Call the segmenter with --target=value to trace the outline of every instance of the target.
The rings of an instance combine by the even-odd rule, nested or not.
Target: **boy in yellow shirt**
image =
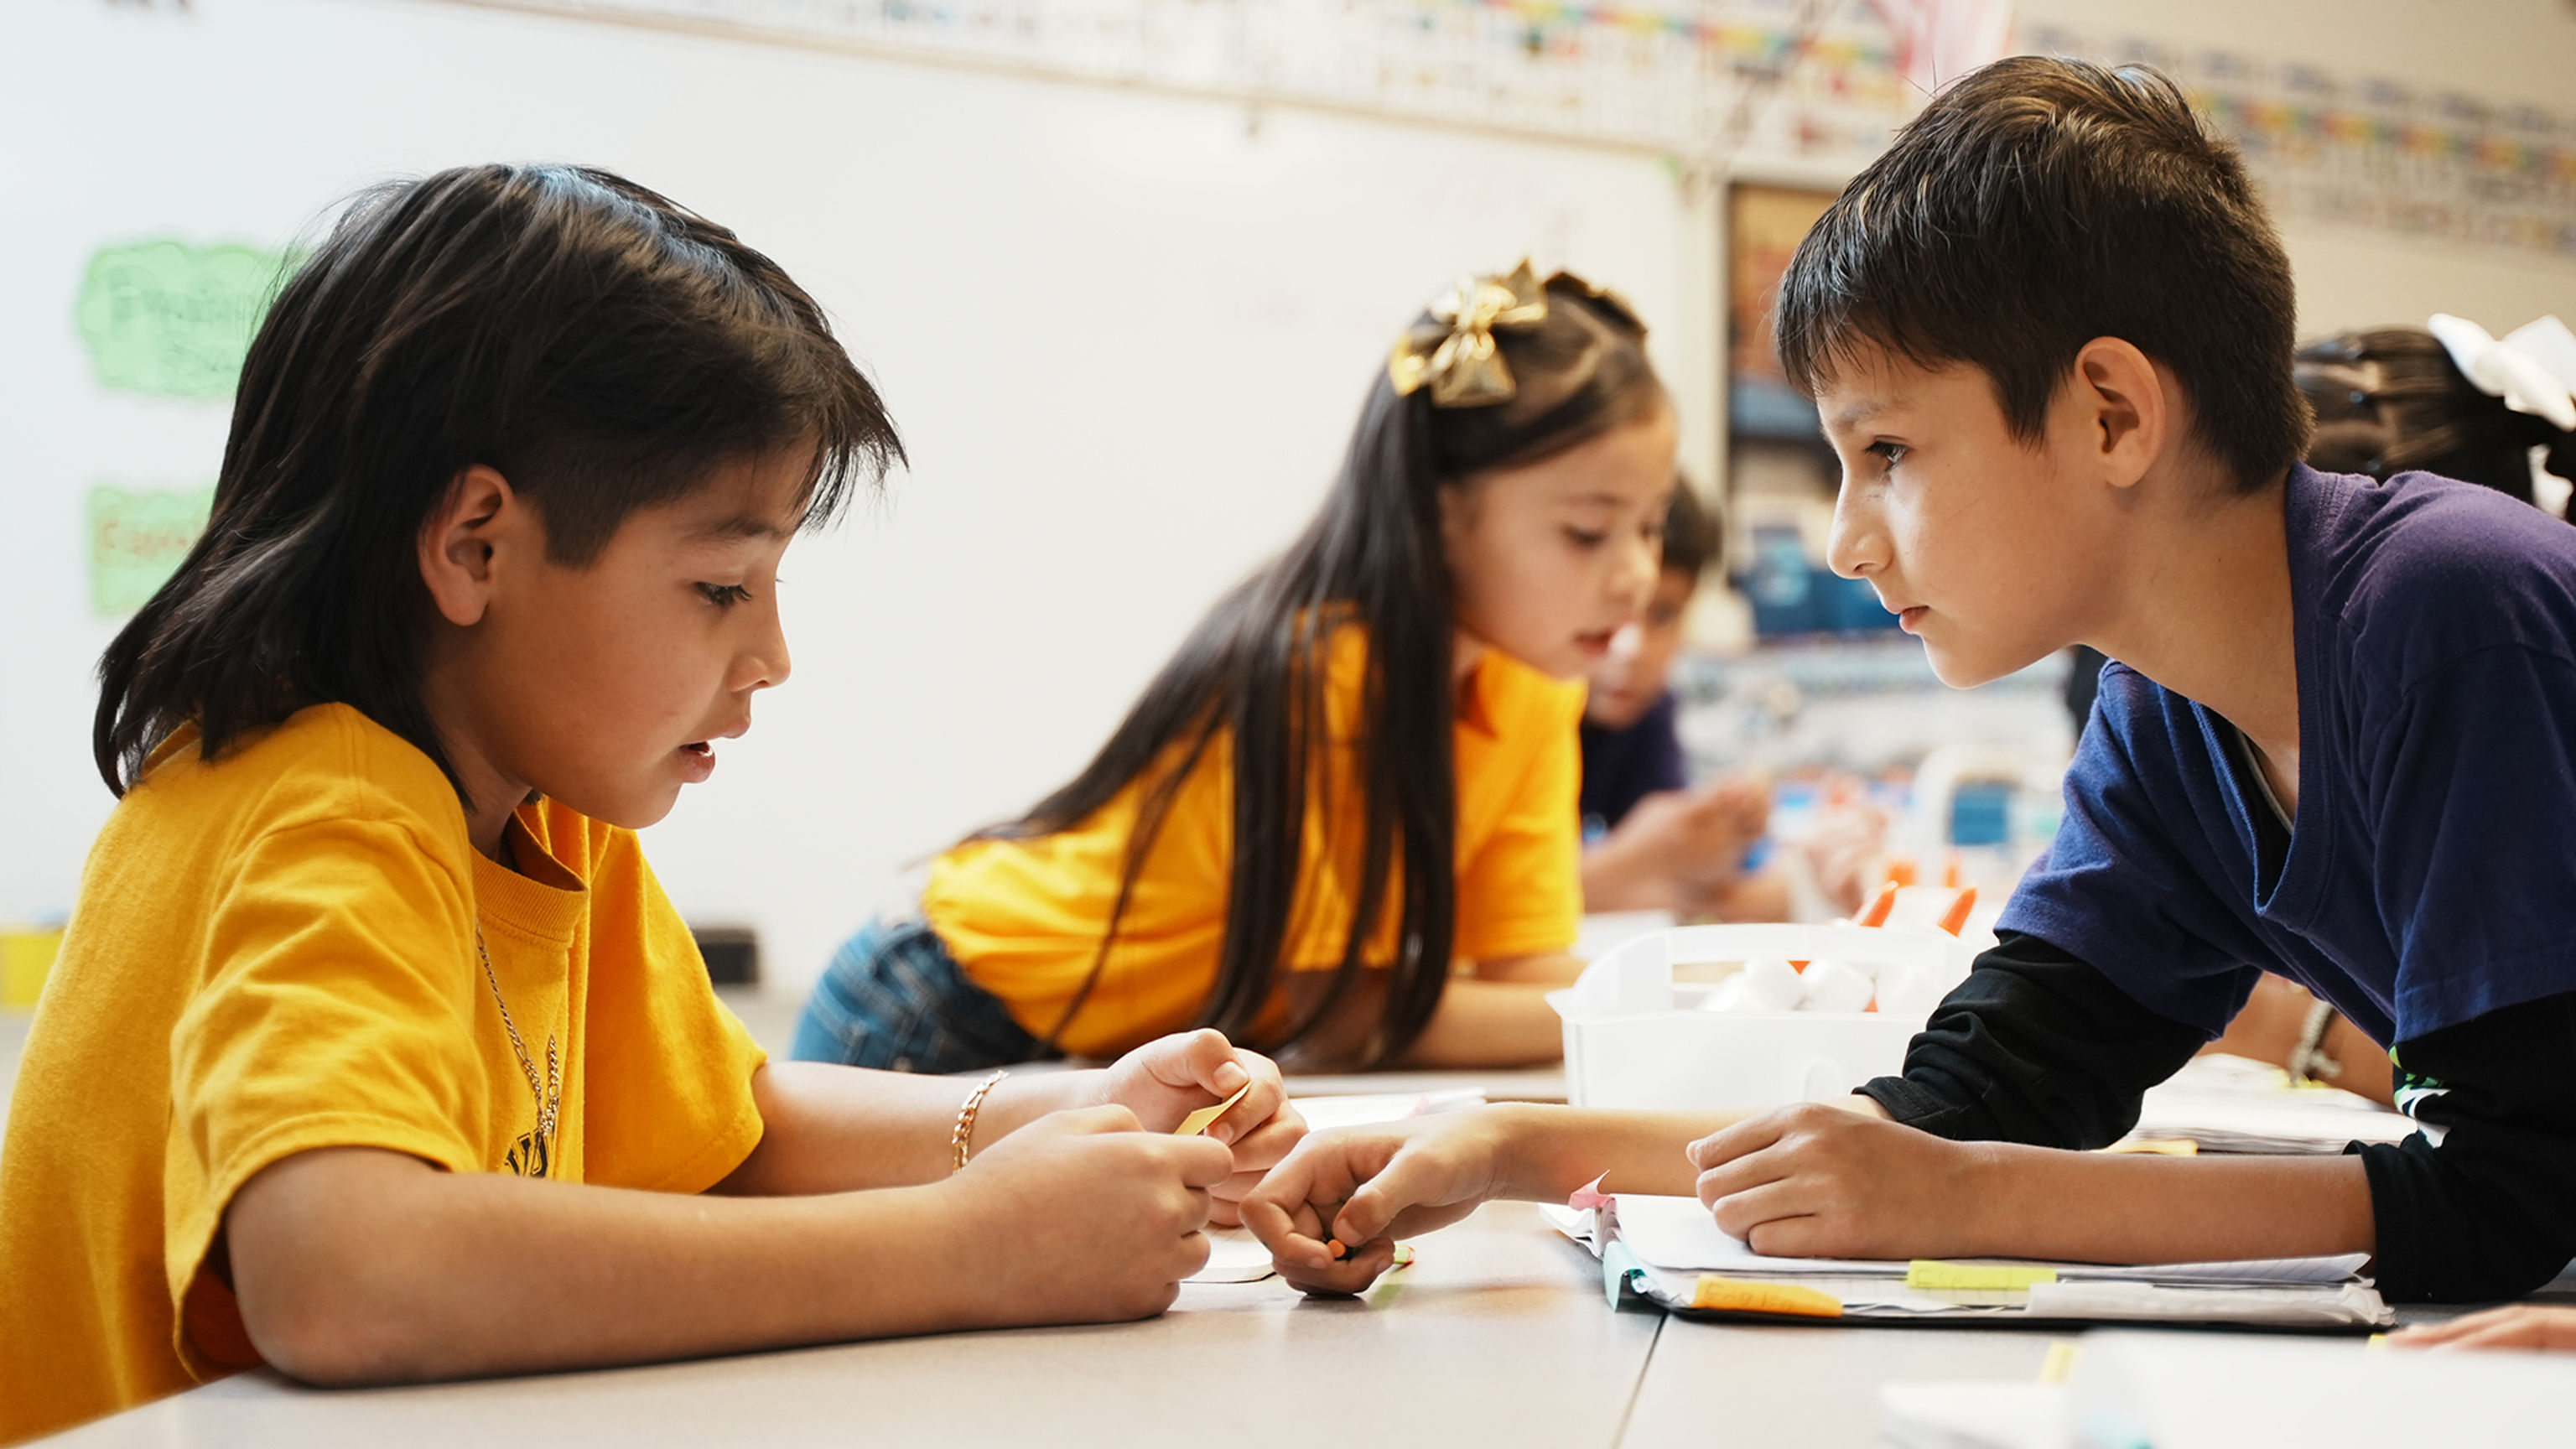
[[[248,354],[210,528],[178,572],[109,647],[95,737],[100,771],[122,798],[92,852],[62,955],[28,1039],[0,1173],[0,1442],[41,1434],[259,1362],[325,1384],[600,1365],[886,1333],[1151,1315],[1203,1261],[1211,1195],[1235,1196],[1298,1135],[1272,1066],[1208,1031],[1146,1043],[1104,1071],[965,1083],[766,1061],[721,1004],[633,835],[714,770],[714,742],[748,729],[752,696],[788,675],[775,578],[783,549],[901,454],[892,425],[805,292],[731,233],[628,181],[592,170],[484,166],[385,188],[357,205],[285,288]],[[943,1270],[949,1242],[1000,1245],[991,1271],[962,1282]],[[1250,1089],[1204,1140],[1164,1136],[1188,1111]]]

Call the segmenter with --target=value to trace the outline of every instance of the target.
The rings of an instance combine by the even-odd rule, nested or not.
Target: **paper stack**
[[[1610,1294],[1629,1289],[1680,1312],[1873,1320],[2002,1320],[2017,1324],[2131,1321],[2232,1324],[2331,1331],[2360,1331],[2394,1322],[2392,1315],[2361,1271],[2367,1255],[2126,1267],[2017,1261],[1909,1262],[1765,1257],[1718,1229],[1710,1212],[1694,1199],[1623,1194],[1542,1211],[1549,1221],[1599,1254]]]

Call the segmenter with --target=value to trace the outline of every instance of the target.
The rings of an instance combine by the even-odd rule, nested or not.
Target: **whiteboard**
[[[756,727],[647,839],[648,852],[687,916],[758,927],[771,980],[809,979],[905,863],[1028,803],[1076,770],[1208,601],[1290,536],[1319,499],[1389,339],[1423,301],[1462,270],[1507,266],[1525,251],[1623,288],[1670,348],[1693,276],[1678,180],[1650,157],[996,77],[475,7],[396,0],[197,0],[189,10],[38,0],[0,15],[0,278],[0,452],[8,510],[0,557],[13,584],[0,604],[0,920],[37,918],[71,905],[81,854],[112,801],[87,763],[93,663],[115,627],[89,610],[87,497],[99,484],[184,488],[212,481],[228,419],[225,404],[113,392],[95,383],[71,316],[85,264],[101,245],[158,237],[278,246],[355,188],[387,176],[491,159],[572,159],[618,169],[734,227],[814,291],[883,389],[914,463],[836,533],[798,542],[782,569],[795,678],[757,702]],[[1704,437],[1706,376],[1676,384]]]

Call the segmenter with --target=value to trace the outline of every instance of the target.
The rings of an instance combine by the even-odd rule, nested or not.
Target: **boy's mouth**
[[[1576,646],[1589,658],[1605,658],[1616,635],[1615,630],[1581,633],[1575,637]]]
[[[715,755],[711,741],[701,741],[682,745],[676,753],[680,758],[681,771],[695,782],[702,782],[710,777],[715,766]]]

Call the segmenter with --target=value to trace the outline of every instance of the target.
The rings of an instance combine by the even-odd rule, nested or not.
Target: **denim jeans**
[[[926,1074],[958,1073],[1023,1062],[1042,1056],[1040,1041],[1022,1028],[999,999],[972,982],[928,923],[917,917],[872,920],[839,949],[800,1015],[791,1050],[793,1058]]]

